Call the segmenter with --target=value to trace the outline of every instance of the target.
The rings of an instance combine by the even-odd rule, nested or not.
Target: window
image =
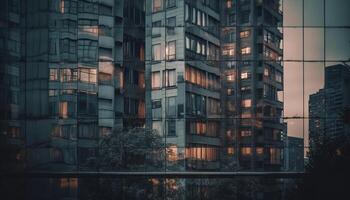
[[[162,105],[161,100],[153,100],[152,103],[152,118],[155,119],[161,119],[162,115],[161,109]]]
[[[262,155],[264,152],[264,148],[262,147],[256,147],[256,152],[258,155]]]
[[[282,73],[278,71],[277,70],[275,76],[277,77],[275,77],[277,82],[282,83]]]
[[[97,97],[96,93],[92,93],[84,91],[80,91],[78,94],[78,106],[77,111],[79,115],[96,115],[97,113]]]
[[[78,40],[78,59],[81,59],[82,61],[87,60],[92,61],[96,61],[97,59],[97,41],[95,41],[87,39],[80,39],[82,40]]]
[[[248,23],[249,21],[249,19],[250,11],[244,11],[243,13],[242,11],[241,18],[241,23]]]
[[[230,14],[229,17],[229,25],[234,25],[236,22],[236,15],[234,14]]]
[[[250,156],[252,152],[252,148],[250,147],[242,147],[241,149],[242,155],[246,156]]]
[[[63,53],[74,54],[76,53],[76,41],[71,39],[61,39],[60,44],[60,53],[63,54]]]
[[[250,47],[246,47],[241,49],[241,53],[242,55],[246,55],[251,53],[251,48]]]
[[[176,21],[176,17],[171,17],[167,19],[167,34],[170,35],[176,34],[175,33]]]
[[[81,123],[79,124],[78,125],[79,129],[78,127],[79,138],[83,138],[92,139],[96,138],[97,134],[97,125],[92,123],[93,124],[89,124]]]
[[[56,69],[50,68],[49,71],[50,75],[49,79],[52,81],[57,81],[58,79],[58,69]]]
[[[167,43],[166,54],[167,54],[167,58],[168,60],[172,60],[176,59],[176,41],[171,41]]]
[[[269,68],[265,67],[264,70],[264,76],[269,77]]]
[[[248,72],[242,72],[241,74],[241,78],[242,80],[247,79],[251,76],[250,75]]]
[[[153,121],[152,124],[152,129],[158,134],[162,136],[163,135],[162,128],[162,122],[160,121]]]
[[[157,45],[153,45],[152,48],[152,59],[155,61],[160,61],[161,59],[161,45],[159,44],[155,44]]]
[[[98,6],[98,2],[95,0],[85,0],[83,1],[79,1],[78,7],[78,11],[81,13],[90,13],[97,14],[99,10]]]
[[[250,31],[248,30],[246,31],[241,31],[240,34],[240,38],[245,38],[249,37],[250,33]]]
[[[167,97],[166,100],[166,110],[165,110],[167,117],[176,117],[176,97]]]
[[[230,96],[234,95],[234,89],[230,88],[228,88],[227,91],[227,95]]]
[[[104,25],[100,25],[99,28],[99,32],[98,30],[99,36],[112,36],[112,28],[110,26]]]
[[[96,69],[86,68],[79,68],[79,81],[88,83],[95,84],[97,81],[97,76],[96,71],[97,71]]]
[[[64,69],[60,69],[60,80],[61,82],[65,82],[76,81],[77,79],[77,73],[76,69],[73,69],[68,68]]]
[[[235,73],[234,72],[230,72],[230,73],[226,75],[227,82],[228,81],[235,81]]]
[[[216,99],[210,98],[208,98],[208,113],[211,114],[220,114],[220,101]]]
[[[159,89],[161,87],[160,78],[160,73],[159,71],[157,72],[153,72],[152,75],[152,89]]]
[[[176,0],[166,0],[166,2],[167,8],[171,8],[176,6]]]
[[[100,84],[112,84],[112,74],[101,72],[99,72],[98,79]]]
[[[163,0],[153,0],[153,12],[157,12],[162,10],[163,9],[163,5],[161,4],[163,4]]]
[[[98,22],[97,20],[85,19],[79,19],[78,22],[78,28],[79,32],[83,33],[87,33],[96,36],[98,35]]]
[[[60,11],[62,14],[67,13],[76,14],[77,12],[77,4],[76,0],[61,0],[60,3]]]
[[[163,85],[166,87],[171,87],[176,85],[176,70],[174,69],[172,70],[167,70],[163,71]]]
[[[242,138],[243,137],[247,137],[252,135],[252,134],[251,130],[241,130],[240,134]]]
[[[68,102],[60,102],[59,105],[59,115],[60,117],[66,119],[64,118],[68,118]]]
[[[174,120],[169,120],[165,121],[167,122],[167,136],[176,136],[176,121]]]
[[[273,164],[280,164],[281,158],[281,150],[276,148],[270,148],[270,163]]]
[[[244,99],[246,100],[242,100],[242,107],[246,108],[251,107],[252,101],[251,103],[251,99]]]
[[[190,51],[191,47],[191,41],[189,37],[187,35],[186,37],[186,49],[189,49]]]
[[[189,21],[190,15],[189,11],[190,11],[189,5],[187,4],[185,4],[185,21]]]
[[[229,56],[234,56],[234,46],[231,45],[229,46],[224,47],[222,51],[222,55]]]

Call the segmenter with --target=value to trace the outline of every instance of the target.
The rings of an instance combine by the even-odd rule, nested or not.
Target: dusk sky
[[[324,67],[334,64],[339,63],[339,60],[348,60],[350,57],[350,0],[283,0],[284,22],[284,70],[285,78],[284,83],[285,87],[284,89],[285,117],[303,116],[308,118],[308,105],[309,95],[318,91],[324,84]],[[287,121],[288,125],[288,135],[302,137],[308,138],[308,119],[304,119],[304,133],[303,130],[303,119],[292,119]],[[304,92],[303,89],[303,76],[304,78]],[[304,5],[304,17],[303,14],[303,3]],[[303,23],[305,27],[302,29]],[[327,28],[323,28],[324,24]],[[304,57],[305,62],[302,61]]]

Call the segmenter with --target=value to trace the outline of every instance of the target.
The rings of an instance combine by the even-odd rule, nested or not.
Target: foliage
[[[297,191],[296,195],[292,195],[290,199],[343,199],[347,196],[349,196],[347,177],[350,177],[350,145],[349,141],[342,137],[327,137],[313,149],[311,149],[309,156],[309,161],[306,167],[306,176],[297,185]]]
[[[114,130],[111,134],[101,139],[100,142],[99,161],[100,169],[105,170],[139,170],[150,169],[160,167],[161,162],[160,155],[163,155],[161,138],[155,131],[149,130],[142,128],[134,128],[132,129],[118,129]]]

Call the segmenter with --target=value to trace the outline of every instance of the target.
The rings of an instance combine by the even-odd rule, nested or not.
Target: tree
[[[141,128],[133,128],[131,129],[116,129],[110,134],[100,139],[99,144],[99,154],[95,160],[98,166],[101,171],[159,171],[165,162],[164,158],[165,150],[162,140],[158,133],[152,130]],[[152,194],[152,190],[154,186],[152,179],[140,177],[134,178],[127,178],[102,178],[84,179],[81,183],[82,185],[80,193],[82,199],[101,199],[105,200],[110,199],[156,199],[157,195]]]
[[[161,166],[163,156],[159,156],[164,154],[164,150],[161,138],[155,131],[142,128],[135,128],[131,129],[118,129],[114,130],[111,134],[105,137],[100,140],[100,149],[98,158],[101,171],[102,170],[136,170],[155,169]]]

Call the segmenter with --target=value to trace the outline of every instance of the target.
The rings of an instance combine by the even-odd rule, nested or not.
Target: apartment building
[[[349,140],[350,126],[344,122],[346,114],[350,107],[350,69],[348,65],[336,64],[338,65],[327,66],[325,69],[325,86],[316,93],[311,95],[309,101],[309,129],[310,147],[314,148],[326,139],[333,138],[341,138],[345,140]]]
[[[26,4],[25,20],[26,26],[25,61],[26,65],[23,71],[23,90],[22,94],[24,119],[22,126],[26,136],[29,169],[62,170],[77,170],[96,169],[97,165],[95,158],[98,154],[98,139],[110,133],[114,127],[136,126],[143,126],[144,122],[144,27],[144,1],[102,0],[27,0]]]
[[[229,0],[221,1],[202,0],[194,1],[181,0],[177,1],[169,0],[148,0],[146,6],[146,49],[153,49],[146,53],[146,105],[147,125],[157,130],[163,137],[168,148],[177,153],[177,157],[171,157],[169,167],[175,158],[179,167],[190,170],[211,170],[220,168],[224,170],[280,170],[282,166],[282,136],[287,129],[282,119],[283,105],[281,96],[283,89],[283,68],[281,64],[282,54],[281,44],[283,36],[279,28],[282,22],[281,6],[279,1],[272,0],[260,1],[247,0],[233,1]]]

